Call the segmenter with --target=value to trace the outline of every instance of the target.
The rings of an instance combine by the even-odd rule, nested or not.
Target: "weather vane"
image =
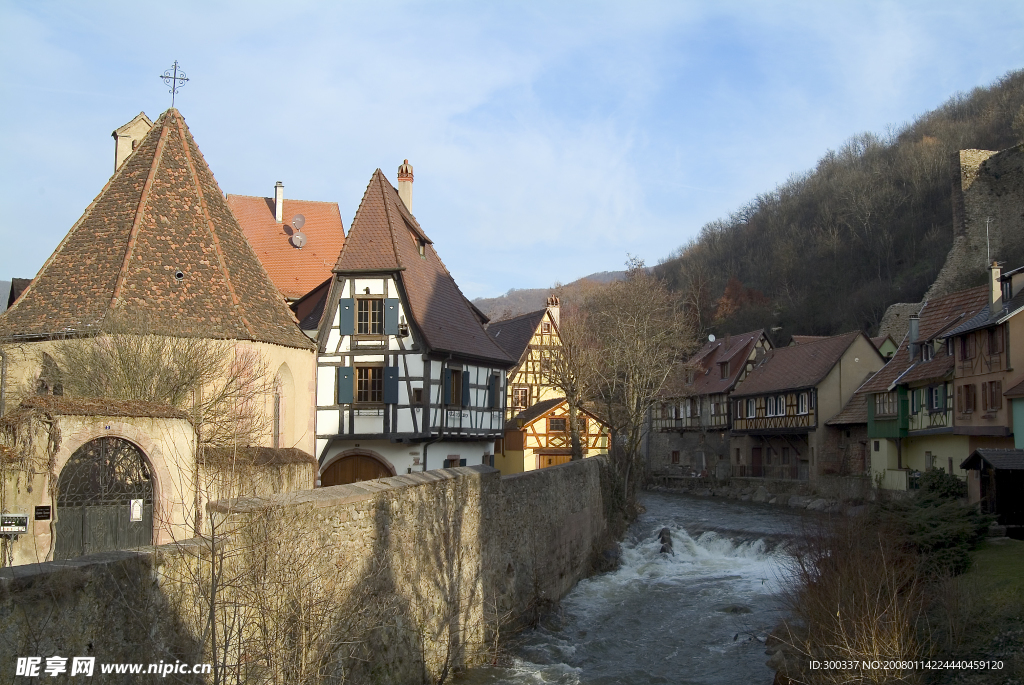
[[[189,79],[186,77],[185,72],[181,71],[176,59],[173,64],[173,68],[165,71],[161,77],[165,84],[171,87],[169,91],[172,95],[172,109],[174,106],[174,102],[176,93]]]

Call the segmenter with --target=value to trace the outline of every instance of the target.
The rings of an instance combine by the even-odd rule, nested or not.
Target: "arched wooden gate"
[[[74,453],[63,468],[58,480],[56,534],[54,559],[66,559],[97,552],[125,549],[149,545],[153,543],[153,513],[154,491],[151,472],[140,449],[126,440],[115,437],[102,437],[84,444]]]
[[[321,475],[320,479],[322,487],[347,484],[360,481],[391,477],[396,474],[384,462],[377,458],[363,454],[351,454],[343,457],[333,462]]]

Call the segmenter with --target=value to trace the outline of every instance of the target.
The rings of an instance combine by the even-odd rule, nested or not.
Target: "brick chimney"
[[[550,296],[547,300],[546,304],[548,312],[549,312],[555,324],[556,328],[560,326],[560,301],[558,297],[554,296]]]
[[[1003,304],[1001,274],[1001,268],[998,262],[993,260],[989,268],[990,273],[989,288],[989,302],[990,316],[996,316],[1003,308]]]
[[[398,166],[398,191],[399,195],[409,212],[412,212],[413,191],[412,186],[414,178],[413,173],[413,167],[409,163],[408,159],[405,159],[402,165]]]
[[[275,219],[277,223],[283,223],[283,215],[284,187],[282,182],[278,181],[275,185]]]

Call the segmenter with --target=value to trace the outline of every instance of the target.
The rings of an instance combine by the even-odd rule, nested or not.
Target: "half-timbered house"
[[[665,393],[665,399],[652,411],[651,472],[655,475],[691,475],[714,469],[718,463],[730,464],[729,433],[732,426],[731,393],[753,367],[773,347],[762,329],[709,341],[690,359],[675,372]],[[731,470],[734,475],[742,475],[745,467],[737,461]]]
[[[465,298],[410,209],[411,191],[396,190],[379,169],[372,175],[333,271],[334,275],[323,306],[318,336],[319,352],[316,392],[317,414],[316,450],[320,467],[321,486],[453,466],[494,463],[494,441],[502,436],[505,406],[505,374],[514,361],[485,331],[486,317]],[[412,169],[407,163],[399,167],[399,182],[411,184]]]
[[[560,322],[560,305],[558,297],[548,297],[546,308],[504,320],[488,323],[487,332],[506,352],[516,363],[507,373],[506,410],[506,419],[510,419],[527,408],[545,400],[563,396],[561,391],[552,385],[549,374],[552,362],[552,355],[557,354],[557,348],[560,344],[558,327]]]
[[[563,464],[571,460],[571,438],[569,428],[569,410],[567,401],[561,396],[541,401],[518,413],[506,426],[503,439],[496,445],[496,466],[506,475]],[[608,429],[598,417],[583,408],[578,417],[581,446],[585,458],[607,453],[610,435]]]
[[[884,360],[878,350],[864,334],[858,331],[769,351],[732,394],[732,448],[742,470],[752,476],[785,479],[812,479],[836,467],[826,457],[830,427],[825,423],[841,411],[864,381],[884,365]]]

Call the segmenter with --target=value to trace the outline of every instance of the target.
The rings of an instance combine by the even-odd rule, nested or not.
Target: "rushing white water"
[[[673,493],[647,493],[643,501],[647,511],[638,519],[621,545],[621,567],[616,571],[583,580],[561,603],[560,613],[523,637],[510,667],[474,669],[457,680],[460,685],[515,684],[604,685],[615,683],[643,685],[651,683],[770,684],[774,675],[765,665],[764,638],[781,617],[778,592],[784,580],[785,545],[802,530],[799,514],[777,508],[731,501],[695,498]],[[658,533],[665,526],[672,532],[674,554],[662,554]]]

